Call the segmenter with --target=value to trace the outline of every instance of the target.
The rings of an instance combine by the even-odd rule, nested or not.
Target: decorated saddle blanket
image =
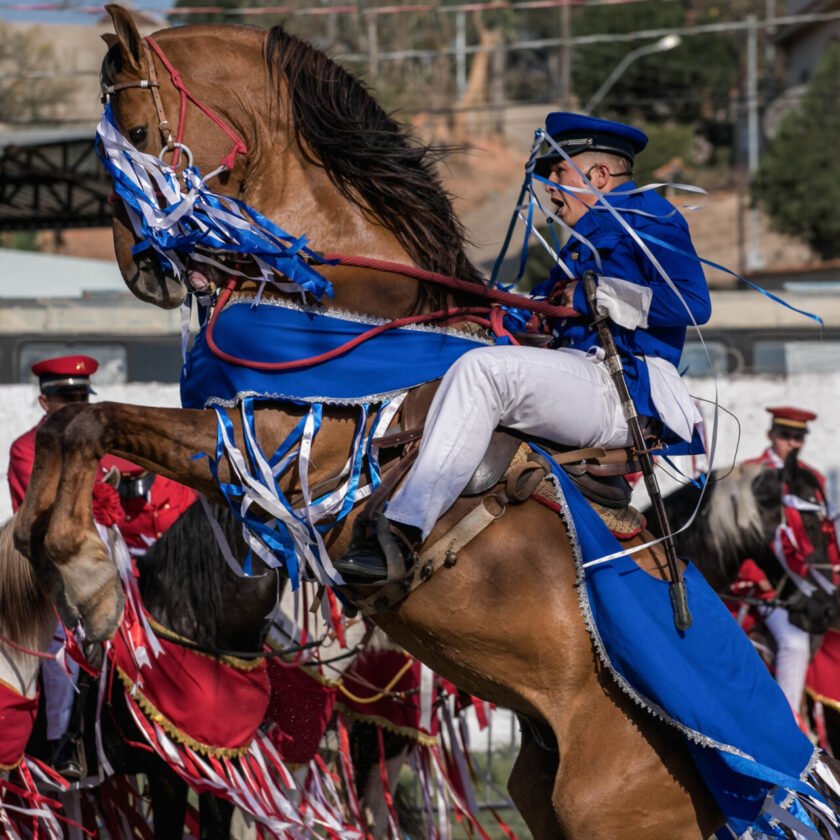
[[[840,632],[833,628],[829,628],[812,660],[807,673],[806,686],[806,691],[812,699],[840,713]]]
[[[181,376],[181,398],[184,408],[201,408],[218,405],[235,405],[244,397],[338,404],[366,404],[382,402],[412,387],[441,377],[456,359],[470,350],[493,343],[450,329],[416,325],[387,330],[320,363],[284,370],[258,370],[219,357],[208,344],[207,330],[201,330],[186,360]],[[284,300],[265,300],[255,307],[252,297],[235,297],[219,314],[212,333],[215,346],[229,356],[252,362],[276,364],[292,363],[332,353],[386,322],[385,320],[297,305]]]
[[[129,639],[130,628],[122,628],[113,640],[112,657],[120,677],[135,703],[174,740],[189,745],[203,754],[231,756],[247,752],[268,706],[269,686],[265,660],[246,661],[223,657],[213,657],[187,648],[157,633],[163,654],[155,658],[154,670],[145,672],[137,663],[132,643]]]

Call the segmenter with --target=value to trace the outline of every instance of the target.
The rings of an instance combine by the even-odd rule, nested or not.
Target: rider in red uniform
[[[101,475],[94,492],[94,516],[105,524],[117,524],[133,556],[143,554],[197,498],[194,491],[116,456],[106,455],[100,461]],[[47,359],[32,365],[32,371],[39,379],[40,394],[38,400],[45,413],[35,426],[15,440],[10,449],[8,479],[13,510],[18,511],[30,480],[35,456],[35,439],[38,428],[48,416],[72,403],[88,402],[92,389],[90,379],[100,365],[90,356],[77,355]],[[76,740],[80,721],[74,720],[74,683],[78,675],[78,667],[68,658],[69,667],[74,673],[72,682],[53,660],[45,660],[42,673],[47,721],[47,737],[54,745],[53,764],[68,779],[77,779],[83,774]],[[63,628],[59,625],[56,632],[63,640]],[[56,651],[60,646],[60,641],[53,645]]]
[[[775,675],[794,711],[798,714],[802,700],[810,655],[810,637],[808,632],[791,622],[788,610],[781,607],[760,607],[759,614],[776,641]],[[782,469],[789,453],[802,450],[808,431],[808,422],[816,419],[816,413],[792,407],[773,407],[766,410],[773,416],[768,436],[770,444],[761,455],[746,462],[761,465],[769,469]],[[786,497],[783,502],[785,515],[773,543],[773,551],[791,575],[805,577],[807,573],[804,554],[797,544],[808,540],[797,528],[796,522],[801,522],[796,499]],[[822,492],[824,524],[828,546],[829,562],[836,568],[840,560],[840,552],[833,520],[834,513],[825,496],[825,479],[818,471],[797,457],[798,467],[812,473]],[[751,560],[743,564],[738,579],[732,586],[733,592],[742,592],[751,585],[754,591],[750,593],[760,598],[772,598],[776,594],[766,577]],[[836,582],[831,572],[823,570],[824,588],[830,595]]]
[[[40,393],[38,401],[45,414],[34,427],[18,438],[11,444],[8,474],[8,479],[13,511],[17,511],[22,501],[31,476],[35,455],[35,438],[38,427],[49,416],[67,405],[78,402],[87,402],[92,391],[89,378],[98,368],[98,362],[89,356],[77,355],[53,358],[41,361],[32,366],[32,373],[39,378]]]
[[[116,523],[132,555],[143,555],[150,546],[166,532],[189,506],[196,501],[197,495],[192,489],[164,477],[148,471],[144,468],[117,456],[107,455],[100,460],[100,465],[104,472],[103,481],[117,488],[123,515],[120,521]]]

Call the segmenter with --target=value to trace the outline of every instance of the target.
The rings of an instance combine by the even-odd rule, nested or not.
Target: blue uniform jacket
[[[632,237],[604,207],[592,207],[578,222],[573,231],[589,240],[601,257],[600,271],[591,249],[573,236],[560,252],[560,257],[576,279],[581,280],[587,270],[650,287],[652,292],[647,329],[628,330],[611,324],[616,344],[621,354],[629,389],[640,414],[660,418],[651,400],[647,366],[639,357],[658,356],[677,366],[683,349],[687,326],[692,323],[689,313]],[[707,284],[691,240],[687,222],[671,203],[653,191],[627,195],[637,185],[628,181],[604,196],[629,226],[638,233],[682,295],[698,325],[707,322],[712,312]],[[551,325],[560,346],[586,351],[599,344],[597,334],[589,326],[589,317],[553,321]],[[557,282],[567,277],[560,267],[555,267],[547,280],[533,290],[532,296],[547,297]],[[573,308],[592,317],[582,281],[575,290]],[[643,238],[647,236],[666,242],[683,253],[677,253]],[[652,218],[627,210],[640,210],[659,218]]]

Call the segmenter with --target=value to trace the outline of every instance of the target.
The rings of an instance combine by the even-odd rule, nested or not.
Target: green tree
[[[781,124],[776,136],[765,151],[751,189],[752,199],[766,210],[775,228],[781,232],[799,237],[805,241],[824,259],[840,257],[840,158],[836,145],[840,132],[840,44],[833,42],[827,47],[798,108],[787,115]]]

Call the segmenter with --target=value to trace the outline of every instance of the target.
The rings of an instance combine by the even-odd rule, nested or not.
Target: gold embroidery
[[[410,738],[423,746],[434,746],[438,741],[437,737],[427,734],[416,728],[395,725],[387,719],[376,715],[363,715],[351,710],[339,701],[336,705],[336,708],[344,712],[349,718],[363,722],[371,723],[390,732]]]
[[[262,657],[252,660],[248,660],[224,655],[216,656],[191,648],[187,648],[190,652],[214,661],[219,661],[241,672],[246,672],[255,670],[263,665]],[[190,644],[196,643],[192,640],[180,635],[156,622],[147,612],[145,617],[156,633],[173,642],[186,642]]]
[[[139,690],[135,688],[132,679],[117,665],[117,672],[127,692],[127,697],[136,702],[139,707],[149,720],[159,725],[170,737],[201,754],[227,758],[231,758],[241,756],[249,751],[251,745],[239,748],[225,748],[208,745],[194,739],[181,730],[158,710]]]

